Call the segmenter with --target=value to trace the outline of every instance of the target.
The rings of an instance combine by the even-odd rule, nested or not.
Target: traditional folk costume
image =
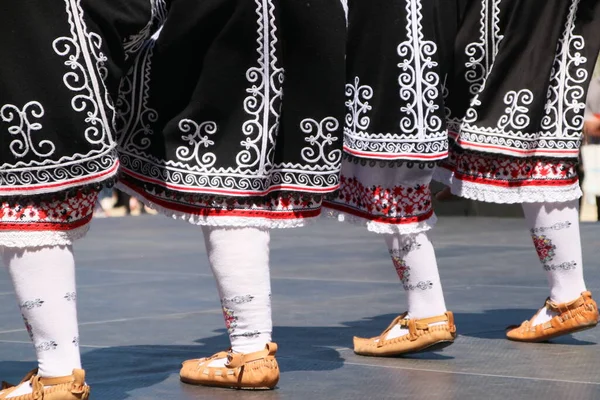
[[[586,102],[586,106],[584,118],[584,143],[588,145],[596,145],[600,144],[600,138],[598,132],[600,125],[600,77],[595,77],[590,83]],[[600,196],[598,196],[596,186],[597,182],[585,180],[586,160],[584,155],[584,151],[582,148],[581,158],[581,162],[578,169],[581,186],[584,194],[588,194],[595,195],[597,214],[597,220],[600,220]],[[580,209],[583,202],[583,196],[580,200]]]
[[[496,203],[522,203],[535,246],[550,282],[551,294],[543,309],[532,319],[506,333],[512,340],[539,341],[596,325],[598,312],[583,279],[576,199],[581,195],[577,180],[576,167],[585,103],[585,94],[600,44],[600,7],[596,1],[572,0],[561,2],[507,0],[400,0],[383,4],[349,1],[347,112],[344,134],[344,158],[340,190],[326,204],[337,219],[358,222],[385,236],[392,260],[408,296],[408,312],[397,318],[381,336],[369,339],[355,338],[355,352],[366,355],[395,355],[453,342],[456,333],[452,313],[446,310],[433,248],[425,233],[435,221],[429,184],[434,175],[460,197]]]
[[[186,361],[181,371],[181,380],[188,383],[242,388],[255,387],[273,388],[280,375],[274,357],[277,347],[271,340],[272,325],[269,262],[270,229],[302,226],[320,214],[323,197],[338,188],[342,154],[345,32],[346,24],[343,7],[338,1],[241,0],[226,1],[172,0],[168,17],[158,37],[144,44],[135,66],[122,84],[118,119],[123,188],[164,214],[202,226],[210,264],[216,279],[232,349],[209,358]]]
[[[113,125],[115,96],[129,56],[134,56],[137,44],[152,32],[164,10],[149,0],[101,1],[74,0],[54,2],[32,0],[4,3],[0,12],[0,33],[4,58],[0,66],[0,177],[0,243],[4,262],[10,273],[27,330],[35,346],[39,368],[28,375],[20,385],[0,390],[0,399],[10,398],[19,400],[44,399],[63,400],[88,399],[89,391],[81,365],[76,307],[75,269],[71,243],[86,234],[100,188],[114,181],[119,166]]]

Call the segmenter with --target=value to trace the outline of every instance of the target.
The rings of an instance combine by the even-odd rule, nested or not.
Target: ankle
[[[407,319],[413,319],[418,320],[430,318],[439,316],[444,315],[447,311],[446,306],[440,307],[425,309],[412,310],[408,312]]]
[[[550,301],[556,304],[561,304],[570,303],[578,299],[582,296],[582,293],[587,291],[584,286],[582,290],[571,290],[567,292],[565,291],[551,291],[550,297]]]
[[[267,334],[258,334],[251,337],[236,337],[231,340],[231,349],[233,353],[248,354],[264,350],[268,343],[272,341],[270,332]]]

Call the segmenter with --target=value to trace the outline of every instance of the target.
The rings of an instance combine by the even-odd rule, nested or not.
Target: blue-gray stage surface
[[[600,391],[600,328],[541,344],[521,344],[504,340],[504,327],[530,318],[548,295],[544,271],[538,261],[528,233],[521,219],[504,219],[443,217],[433,232],[448,306],[455,314],[460,337],[454,345],[441,352],[402,358],[367,358],[354,355],[351,349],[353,335],[372,336],[379,334],[395,316],[405,310],[405,298],[381,237],[359,228],[326,220],[304,229],[273,232],[272,261],[275,339],[279,346],[278,358],[282,372],[279,388],[264,393],[188,386],[179,382],[178,371],[181,360],[211,355],[228,347],[219,301],[206,256],[200,228],[159,216],[140,217],[96,220],[88,237],[77,245],[81,347],[93,399],[109,400],[138,399],[379,399],[599,399]],[[0,379],[17,381],[34,366],[34,353],[18,311],[7,275],[0,274]],[[588,224],[582,227],[588,288],[600,297],[600,225]]]

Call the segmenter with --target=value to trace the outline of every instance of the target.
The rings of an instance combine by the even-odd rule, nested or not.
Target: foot
[[[525,342],[539,342],[546,341],[561,336],[577,332],[595,327],[598,323],[599,314],[596,302],[593,300],[590,292],[586,291],[578,298],[568,303],[557,304],[548,299],[544,307],[538,311],[532,319],[524,322],[519,326],[512,326],[508,328],[506,335],[509,340]],[[539,318],[541,314],[550,315],[551,319],[545,318]]]
[[[434,317],[422,319],[407,319],[407,313],[403,314],[396,318],[384,332],[380,336],[371,338],[354,338],[354,350],[356,354],[368,356],[395,356],[419,352],[448,346],[453,343],[456,336],[456,326],[454,326],[453,312],[446,312],[445,314]],[[406,334],[394,337],[387,335],[393,330],[398,328],[409,330]]]
[[[89,398],[90,388],[85,382],[85,371],[80,369],[74,369],[72,375],[62,377],[48,378],[42,378],[37,375],[37,370],[32,371],[24,378],[20,384],[16,386],[3,382],[2,389],[0,392],[0,399],[25,400],[86,400]]]
[[[188,360],[184,362],[180,374],[181,382],[197,385],[214,386],[239,389],[273,389],[278,383],[280,374],[275,355],[277,348],[276,343],[268,343],[264,350],[247,354],[224,352],[218,353],[208,358]],[[214,361],[227,357],[227,361],[223,367],[215,365]]]

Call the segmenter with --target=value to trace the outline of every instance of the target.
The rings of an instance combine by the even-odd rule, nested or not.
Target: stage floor
[[[544,274],[522,219],[461,218],[442,217],[433,233],[448,306],[454,312],[460,336],[454,345],[441,352],[401,358],[366,358],[352,354],[352,337],[378,335],[396,315],[405,310],[405,298],[381,237],[360,228],[325,220],[305,229],[275,231],[272,236],[272,262],[275,339],[279,346],[278,358],[282,373],[278,389],[264,393],[188,386],[179,382],[178,373],[181,360],[210,355],[228,347],[221,309],[205,252],[200,228],[159,216],[96,220],[88,237],[77,244],[81,347],[93,399],[110,400],[133,399],[379,399],[599,399],[600,391],[600,328],[541,344],[521,344],[504,340],[504,327],[529,319],[549,295]],[[33,351],[19,313],[6,272],[0,273],[0,379],[16,382],[35,365]],[[582,225],[588,288],[600,297],[600,224]]]

